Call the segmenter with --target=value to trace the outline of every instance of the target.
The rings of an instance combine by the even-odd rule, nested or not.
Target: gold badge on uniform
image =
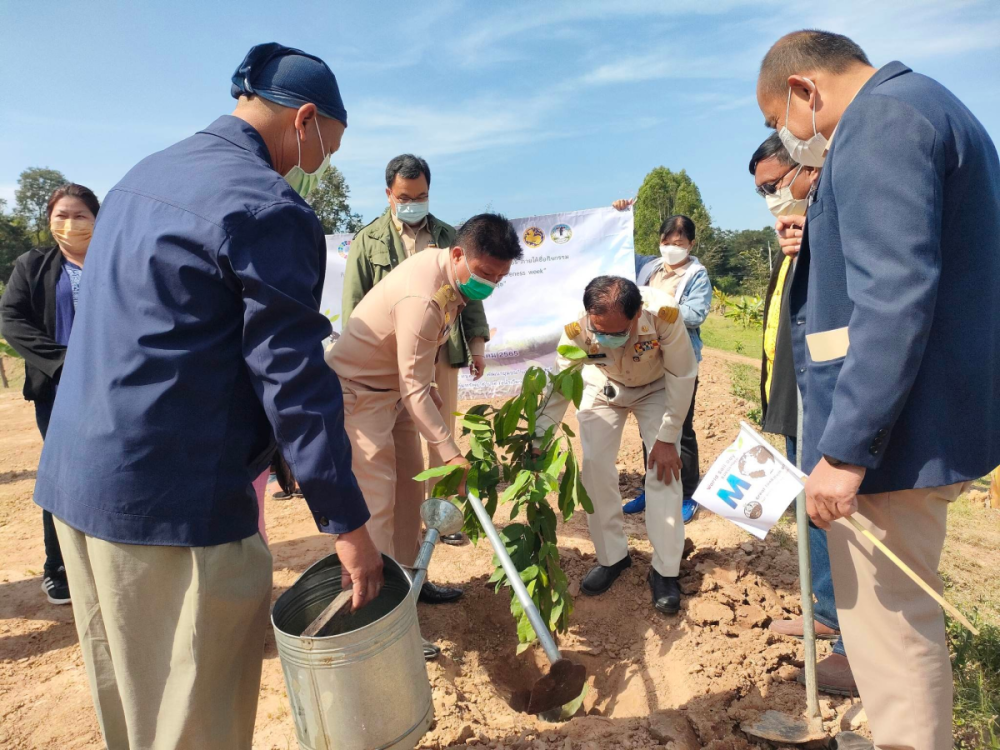
[[[595,343],[590,346],[589,353],[592,354],[597,354],[600,349],[599,344]]]
[[[446,311],[445,311],[444,322],[445,320],[446,327],[451,321],[451,317],[450,312]]]
[[[657,317],[658,317],[668,323],[673,323],[677,320],[678,314],[678,307],[664,306],[657,311]]]
[[[564,329],[567,336],[572,339],[581,334],[581,328],[579,322],[572,322],[574,323],[567,324]]]
[[[433,300],[437,303],[440,308],[444,309],[448,303],[455,301],[457,299],[457,295],[454,289],[449,284],[444,284],[433,296]]]

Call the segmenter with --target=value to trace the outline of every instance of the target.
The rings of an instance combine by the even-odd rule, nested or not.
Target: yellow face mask
[[[85,253],[89,246],[93,231],[93,222],[83,219],[53,219],[50,224],[51,233],[61,248],[67,252],[76,255],[81,255]]]

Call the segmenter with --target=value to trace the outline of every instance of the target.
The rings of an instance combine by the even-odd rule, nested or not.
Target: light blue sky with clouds
[[[228,80],[250,45],[275,40],[322,56],[338,76],[350,124],[334,162],[349,180],[352,207],[370,221],[384,209],[384,165],[393,155],[410,150],[429,159],[433,171],[432,212],[452,222],[490,206],[513,217],[602,206],[634,193],[648,171],[658,165],[689,171],[718,225],[727,228],[759,227],[771,222],[764,203],[754,194],[746,163],[767,133],[753,95],[757,66],[768,46],[784,32],[813,26],[847,34],[863,46],[876,66],[898,59],[945,84],[967,104],[996,139],[1000,139],[1000,2],[989,0],[883,2],[852,0],[808,4],[729,0],[523,2],[249,1],[79,2],[0,0],[0,197],[11,201],[19,172],[29,166],[52,166],[103,195],[139,159],[193,133],[233,107]]]

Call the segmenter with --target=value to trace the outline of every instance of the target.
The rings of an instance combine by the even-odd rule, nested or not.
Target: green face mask
[[[467,299],[479,301],[484,300],[489,297],[496,288],[497,285],[478,276],[473,272],[463,249],[463,259],[470,273],[469,281],[465,282],[459,282],[458,286],[461,292]]]
[[[311,173],[306,173],[301,166],[301,143],[296,135],[296,141],[298,149],[298,164],[283,176],[289,184],[301,197],[306,198],[319,183],[321,178],[330,166],[331,155],[327,153],[317,169]],[[325,151],[319,126],[318,121],[314,120],[319,138],[322,151]]]

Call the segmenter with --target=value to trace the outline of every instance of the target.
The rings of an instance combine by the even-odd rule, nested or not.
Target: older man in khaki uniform
[[[421,467],[420,436],[430,445],[436,465],[465,463],[448,423],[440,410],[441,399],[435,384],[436,363],[443,344],[448,340],[460,314],[471,300],[483,301],[509,271],[512,262],[522,254],[517,235],[509,221],[497,214],[481,214],[466,221],[450,249],[427,249],[408,258],[382,280],[356,305],[340,339],[329,351],[327,361],[338,374],[345,394],[345,427],[353,448],[353,469],[372,513],[368,528],[379,550],[409,565],[418,546],[420,519],[396,505],[397,484],[411,480],[400,467]]]
[[[604,275],[589,283],[584,296],[585,314],[566,326],[559,345],[575,345],[589,353],[583,372],[585,388],[578,416],[583,453],[582,479],[595,509],[587,520],[599,563],[584,577],[580,589],[589,596],[605,592],[625,568],[631,567],[616,465],[623,430],[629,413],[635,414],[650,459],[646,479],[646,527],[654,551],[649,579],[655,608],[666,615],[678,612],[681,596],[677,581],[684,540],[682,516],[681,463],[678,452],[682,426],[692,397],[698,366],[684,323],[673,297],[649,288],[639,289],[630,279]],[[541,433],[562,418],[569,402],[555,392],[537,423]],[[560,370],[573,364],[561,356],[556,363]]]

